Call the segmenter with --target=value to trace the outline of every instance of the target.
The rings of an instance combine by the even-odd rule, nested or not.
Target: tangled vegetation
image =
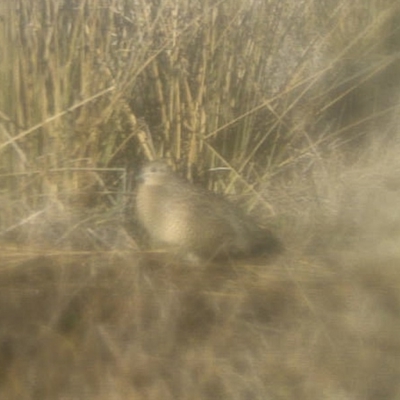
[[[399,79],[400,7],[397,0],[300,0],[31,0],[15,0],[0,4],[0,246],[0,397],[24,399],[308,399],[400,399],[400,242]],[[273,261],[255,260],[210,263],[194,270],[165,254],[147,251],[133,208],[135,173],[143,161],[163,157],[188,180],[233,197],[285,241],[286,253]]]

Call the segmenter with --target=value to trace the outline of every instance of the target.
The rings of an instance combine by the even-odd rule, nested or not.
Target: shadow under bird
[[[136,200],[136,208],[138,219],[146,230],[154,244],[164,246],[186,256],[199,260],[219,258],[229,258],[253,256],[262,254],[269,255],[278,253],[283,249],[280,241],[269,231],[258,226],[255,220],[234,204],[217,194],[192,184],[180,177],[164,161],[152,161],[144,165],[139,176],[139,183]]]

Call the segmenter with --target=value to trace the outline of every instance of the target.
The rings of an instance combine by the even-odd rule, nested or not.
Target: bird
[[[199,186],[193,184],[176,174],[164,160],[149,161],[142,167],[139,177],[136,199],[136,211],[139,223],[143,226],[153,244],[164,246],[196,260],[208,260],[220,258],[241,258],[261,254],[276,254],[282,250],[282,245],[279,239],[268,230],[261,228],[255,221],[240,208],[222,196]]]

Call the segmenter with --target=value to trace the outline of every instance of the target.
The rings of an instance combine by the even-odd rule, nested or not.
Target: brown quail
[[[142,168],[136,201],[137,215],[140,222],[146,230],[153,242],[172,248],[183,254],[200,259],[211,259],[217,257],[243,257],[263,253],[271,254],[281,251],[281,244],[269,231],[262,229],[247,215],[240,209],[219,195],[194,185],[176,175],[164,161],[153,161],[148,163]]]

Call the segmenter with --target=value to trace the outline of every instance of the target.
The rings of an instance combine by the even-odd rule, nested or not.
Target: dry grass
[[[217,1],[39,0],[19,0],[0,4],[0,203],[0,398],[19,399],[312,399],[400,399],[400,282],[399,101],[399,5],[397,0],[318,1],[314,0]],[[135,169],[144,159],[166,156],[185,177],[221,192],[240,197],[245,207],[276,230],[285,241],[287,253],[276,259],[206,265],[196,270],[165,254],[142,252],[141,234],[132,207]]]
[[[128,398],[151,399],[226,399],[359,399],[397,399],[399,394],[400,308],[398,258],[377,263],[354,260],[332,260],[328,263],[287,256],[269,265],[242,264],[210,265],[194,269],[157,255],[119,252],[45,254],[13,262],[9,254],[0,271],[1,299],[0,316],[2,323],[0,338],[1,369],[0,392],[2,397],[24,399],[124,399]]]
[[[399,399],[400,353],[400,228],[397,148],[392,142],[392,149],[374,159],[375,147],[352,167],[338,166],[337,160],[332,160],[335,170],[325,159],[325,173],[322,178],[315,172],[309,186],[316,185],[316,193],[307,189],[306,180],[286,186],[286,201],[276,193],[274,207],[283,221],[287,252],[273,261],[255,260],[209,264],[194,269],[165,254],[138,251],[118,220],[104,224],[82,223],[57,246],[51,247],[3,244],[0,265],[0,397],[23,399],[143,399],[336,399]],[[301,198],[307,192],[310,202]],[[78,250],[82,242],[88,249]],[[96,242],[90,233],[96,233]],[[72,248],[65,249],[67,241]]]

